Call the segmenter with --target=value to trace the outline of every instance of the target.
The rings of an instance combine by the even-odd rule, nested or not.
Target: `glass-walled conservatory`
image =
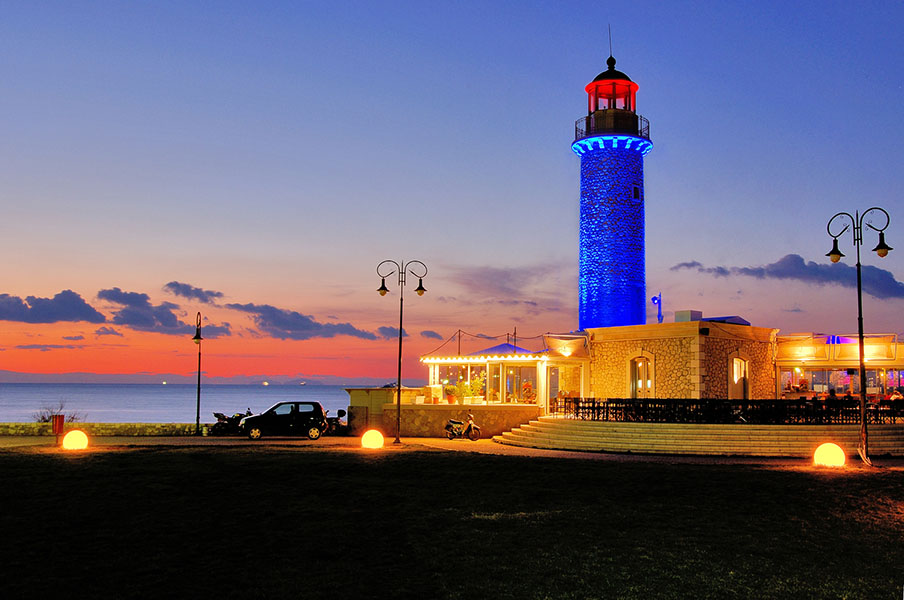
[[[857,336],[807,334],[803,335],[778,336],[776,348],[776,360],[778,391],[779,397],[792,399],[801,397],[826,396],[832,391],[838,396],[848,395],[859,396],[861,385],[859,367],[859,341]],[[865,389],[870,400],[882,400],[897,390],[904,390],[904,360],[898,350],[897,336],[893,334],[866,334],[864,338],[864,355],[866,371]]]
[[[501,404],[537,404],[544,413],[551,399],[582,396],[589,385],[589,363],[586,338],[579,335],[557,336],[544,336],[545,348],[535,353],[510,343],[501,344],[465,355],[447,356],[424,356],[420,361],[428,366],[430,396],[424,401],[435,404],[444,403],[474,405]]]

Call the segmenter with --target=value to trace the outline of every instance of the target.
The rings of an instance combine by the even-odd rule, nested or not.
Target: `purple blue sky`
[[[398,296],[378,297],[375,265],[384,258],[421,260],[429,266],[425,297],[406,296],[406,376],[424,377],[416,359],[459,330],[492,335],[569,331],[577,326],[578,158],[570,152],[574,120],[586,113],[585,84],[606,67],[609,23],[617,66],[639,84],[638,112],[650,120],[654,149],[645,159],[648,293],[662,292],[667,321],[675,309],[699,309],[707,316],[740,315],[759,326],[832,333],[857,331],[851,236],[840,239],[847,263],[828,267],[826,221],[837,212],[883,206],[892,214],[887,243],[900,249],[881,261],[868,252],[864,309],[867,331],[901,333],[904,304],[904,119],[904,55],[899,44],[904,11],[901,2],[631,2],[213,2],[5,2],[0,21],[0,194],[3,210],[0,233],[0,372],[190,376],[196,365],[192,336],[195,311],[204,313],[206,372],[211,377],[393,378],[395,372]]]

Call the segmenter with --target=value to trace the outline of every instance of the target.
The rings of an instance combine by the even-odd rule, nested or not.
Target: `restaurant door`
[[[728,399],[749,399],[748,370],[748,361],[741,358],[732,358],[729,367]]]
[[[649,358],[643,357],[639,357],[631,360],[632,384],[631,390],[633,398],[647,398],[652,397],[652,373],[651,364]]]

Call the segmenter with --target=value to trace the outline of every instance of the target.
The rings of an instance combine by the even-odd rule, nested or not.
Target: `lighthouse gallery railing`
[[[615,109],[599,110],[588,116],[580,118],[575,122],[575,141],[597,134],[626,134],[650,140],[650,125],[647,119],[630,111]]]

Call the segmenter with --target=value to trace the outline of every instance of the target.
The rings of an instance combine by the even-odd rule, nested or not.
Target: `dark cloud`
[[[119,332],[112,328],[103,326],[99,328],[94,332],[96,336],[104,336],[111,335],[116,336],[123,337],[123,334]]]
[[[439,333],[432,330],[425,330],[421,331],[420,335],[425,338],[431,339],[442,340],[444,339]]]
[[[683,269],[693,269],[700,273],[710,274],[716,277],[727,277],[732,274],[732,270],[721,266],[713,267],[705,267],[700,263],[696,261],[681,263],[670,268],[671,271],[677,271]]]
[[[70,290],[63,290],[52,298],[41,298],[34,296],[28,296],[24,301],[18,297],[0,293],[0,320],[24,322],[29,323],[49,323],[86,321],[92,323],[102,323],[106,321],[106,317],[92,307],[78,294]]]
[[[215,300],[223,297],[223,293],[218,291],[206,290],[194,287],[188,284],[174,281],[168,283],[164,286],[164,290],[181,297],[197,300],[203,303],[212,304]]]
[[[153,305],[148,295],[143,293],[124,292],[117,287],[98,292],[98,298],[104,300],[121,305],[120,309],[114,311],[112,320],[114,324],[128,327],[140,331],[160,333],[171,335],[192,335],[195,331],[195,324],[181,322],[174,312],[179,306],[169,302],[164,302],[158,305]],[[204,332],[205,337],[214,338],[230,334],[228,326],[216,326],[210,325],[205,327]]]
[[[795,280],[818,285],[833,284],[851,288],[856,287],[856,267],[842,263],[834,264],[821,264],[811,261],[806,261],[799,255],[789,254],[775,262],[764,266],[752,267],[718,267],[708,268],[695,261],[676,265],[670,270],[690,269],[719,277],[733,275],[749,276],[760,279]],[[877,298],[904,298],[904,283],[898,281],[892,273],[871,265],[862,266],[862,283],[864,292]]]
[[[73,336],[63,336],[63,339],[70,341],[75,341],[84,340],[84,336],[82,335],[77,335]]]
[[[378,335],[384,339],[397,339],[399,336],[399,330],[400,329],[388,326],[382,326],[384,327],[379,327],[377,331]],[[402,337],[408,337],[407,333],[403,328],[402,333]]]
[[[252,315],[255,322],[260,329],[271,336],[280,339],[306,340],[316,338],[329,338],[341,335],[347,335],[364,339],[374,340],[378,337],[373,333],[361,330],[348,323],[319,323],[309,316],[304,315],[295,311],[284,310],[268,305],[249,304],[227,304],[226,308],[241,311]]]
[[[700,262],[696,261],[692,261],[686,262],[679,263],[669,269],[674,271],[687,268],[689,269],[698,268],[704,266]]]
[[[84,347],[80,345],[68,345],[46,344],[29,344],[25,345],[20,345],[16,346],[17,349],[28,350],[38,350],[42,352],[46,352],[57,349],[80,349]]]
[[[202,337],[205,339],[214,339],[231,335],[231,327],[229,323],[224,323],[220,325],[202,324]],[[194,331],[193,327],[192,331]]]

